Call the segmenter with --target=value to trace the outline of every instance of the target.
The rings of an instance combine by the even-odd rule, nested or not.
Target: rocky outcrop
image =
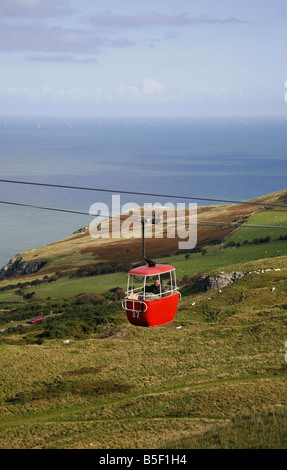
[[[39,271],[47,262],[43,260],[33,261],[25,261],[19,254],[9,261],[5,266],[0,269],[0,280],[2,280],[13,277],[22,276],[35,273]]]
[[[243,272],[232,272],[234,273],[222,274],[218,275],[214,277],[208,276],[199,276],[196,280],[193,287],[199,290],[204,291],[212,289],[220,289],[229,285],[237,281],[242,278],[246,274]]]
[[[89,229],[89,227],[87,226],[83,226],[85,227],[82,227],[73,232],[73,236],[75,234],[84,233],[88,231]]]

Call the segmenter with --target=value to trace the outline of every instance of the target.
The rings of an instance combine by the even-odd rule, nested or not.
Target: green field
[[[114,287],[120,286],[118,287],[126,288],[127,282],[127,277],[126,273],[117,273],[113,274],[109,274],[89,277],[70,279],[66,277],[60,279],[53,283],[40,286],[25,288],[25,292],[36,292],[35,296],[46,299],[47,297],[56,298],[70,297],[78,295],[82,293],[90,293],[94,292],[101,293],[105,292]]]
[[[184,255],[180,255],[161,259],[160,262],[167,263],[173,265],[177,268],[177,273],[179,276],[188,275],[193,275],[199,272],[207,272],[237,264],[244,263],[259,259],[266,259],[281,256],[287,254],[287,241],[248,246],[238,248],[234,247],[225,249],[211,248],[205,256],[200,253],[192,254],[187,260]]]
[[[287,229],[282,229],[276,228],[272,229],[266,228],[251,228],[242,227],[237,230],[230,236],[229,236],[225,242],[226,244],[232,241],[236,243],[240,242],[242,244],[246,239],[250,242],[257,238],[264,238],[270,236],[272,240],[279,239],[280,235],[284,236],[287,235]],[[278,226],[287,227],[287,211],[265,211],[254,214],[251,218],[246,224],[246,226],[250,225],[267,226]]]

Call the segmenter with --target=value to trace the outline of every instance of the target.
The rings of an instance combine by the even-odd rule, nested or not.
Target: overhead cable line
[[[7,201],[0,201],[0,204],[14,206],[24,207],[28,208],[32,208],[41,210],[45,210],[59,212],[74,214],[79,215],[92,216],[108,218],[113,218],[123,220],[125,220],[125,218],[116,216],[108,216],[100,214],[93,214],[88,212],[72,210],[59,208],[40,206],[29,204],[19,203]]]
[[[125,217],[120,217],[116,215],[93,214],[87,212],[58,208],[40,206],[29,204],[19,203],[7,201],[1,201],[0,199],[0,204],[12,206],[31,208],[42,210],[45,210],[72,214],[89,216],[98,217],[102,217],[106,219],[112,219],[127,220],[128,215]],[[237,228],[242,227],[246,228],[279,229],[283,229],[287,230],[287,227],[281,226],[259,225],[244,224],[229,222],[225,222],[217,221],[213,222],[207,221],[203,221],[195,223],[189,223],[189,225],[221,227],[232,227]],[[133,219],[132,222],[138,221],[139,223],[141,219]]]
[[[99,192],[116,193],[144,196],[165,198],[187,200],[195,200],[224,203],[239,204],[256,205],[261,206],[276,207],[287,208],[287,205],[281,204],[263,203],[247,201],[243,201],[220,199],[205,198],[199,197],[195,197],[180,195],[173,195],[153,193],[140,192],[112,189],[98,188],[56,184],[48,183],[31,182],[15,180],[1,179],[0,178],[0,182],[7,183],[27,185],[57,188]]]

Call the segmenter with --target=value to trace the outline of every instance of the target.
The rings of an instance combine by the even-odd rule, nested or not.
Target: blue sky
[[[287,5],[285,0],[235,0],[144,0],[106,0],[102,2],[91,0],[0,0],[0,116],[29,115],[152,116],[220,116],[287,115],[287,105],[283,97],[287,90],[284,86],[287,79],[286,55]]]

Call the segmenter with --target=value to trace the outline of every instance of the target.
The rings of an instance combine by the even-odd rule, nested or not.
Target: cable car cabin
[[[143,266],[132,269],[129,273],[128,277],[127,292],[122,304],[123,308],[126,310],[127,318],[131,324],[139,326],[154,327],[166,324],[173,321],[176,313],[180,294],[177,287],[176,282],[175,267],[167,265],[157,264],[154,266]]]

